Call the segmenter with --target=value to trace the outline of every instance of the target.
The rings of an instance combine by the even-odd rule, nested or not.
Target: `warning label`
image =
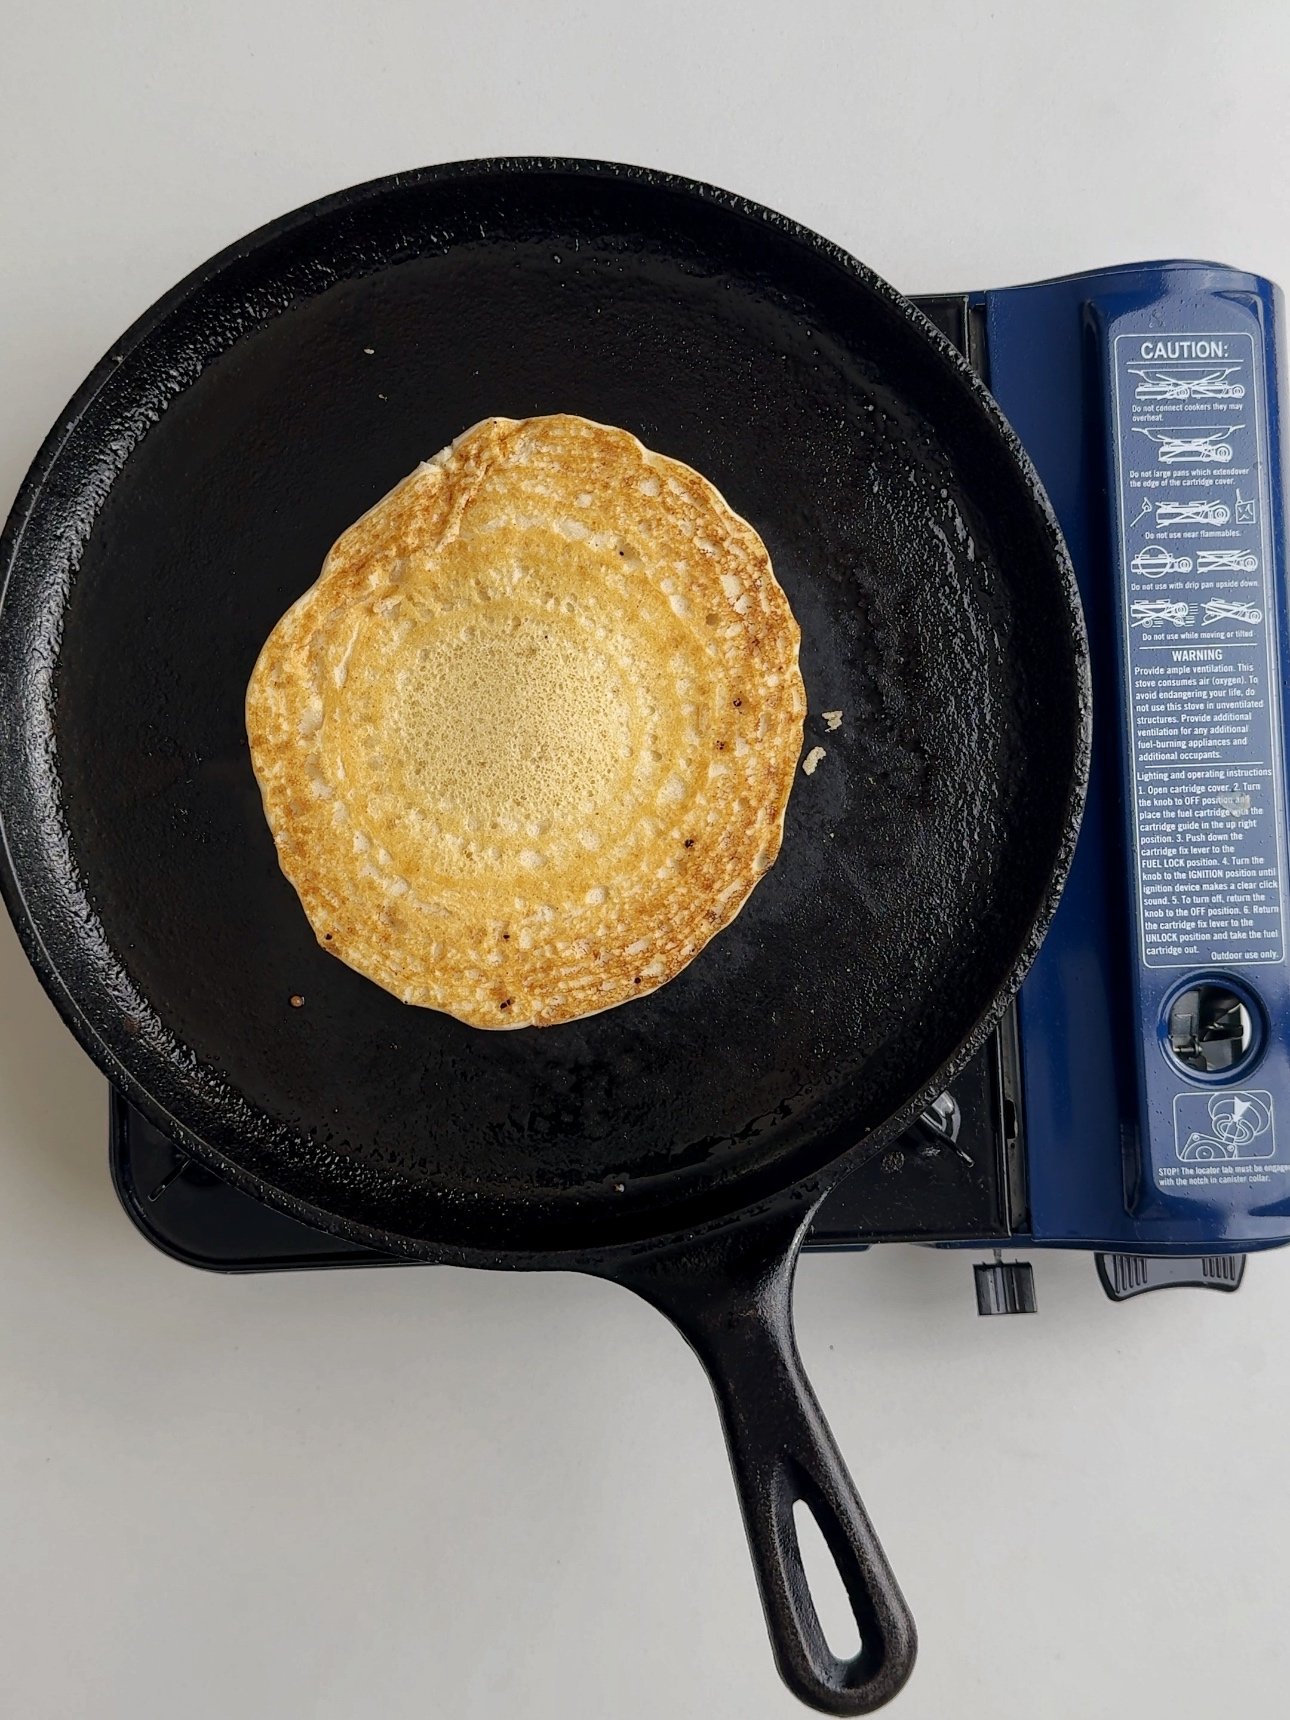
[[[1213,1094],[1191,1089],[1175,1094],[1173,1105],[1175,1163],[1158,1166],[1155,1179],[1163,1187],[1182,1187],[1265,1184],[1290,1173],[1290,1164],[1279,1162],[1273,1094],[1263,1089],[1224,1090]]]
[[[1231,332],[1167,338],[1120,333],[1114,340],[1114,375],[1131,771],[1142,959],[1147,967],[1265,963],[1283,960],[1285,863],[1273,605],[1261,487],[1263,418],[1253,334]]]

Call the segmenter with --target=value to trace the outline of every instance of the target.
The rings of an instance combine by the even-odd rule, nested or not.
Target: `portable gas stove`
[[[1103,1287],[1115,1301],[1168,1285],[1236,1290],[1248,1253],[1290,1242],[1290,990],[1286,962],[1286,787],[1279,659],[1290,647],[1282,576],[1283,498],[1276,373],[1283,331],[1280,293],[1265,279],[1213,265],[1176,261],[1120,267],[1002,291],[921,298],[919,305],[981,372],[1028,449],[1058,513],[1077,571],[1093,650],[1096,734],[1088,810],[1058,916],[1016,1002],[978,1059],[894,1147],[858,1169],[823,1206],[809,1246],[850,1250],[892,1240],[968,1248],[1061,1247],[1092,1250]],[[111,1164],[127,1212],[152,1243],[189,1264],[228,1272],[403,1263],[317,1232],[223,1183],[188,1159],[120,1096],[112,1095]],[[981,1314],[1034,1312],[1033,1269],[998,1256],[974,1269]]]

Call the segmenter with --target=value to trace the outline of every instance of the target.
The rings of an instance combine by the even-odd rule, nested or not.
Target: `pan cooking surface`
[[[83,1038],[156,1116],[243,1183],[316,1208],[325,1223],[378,1228],[423,1251],[591,1248],[683,1228],[802,1180],[916,1101],[1017,977],[1069,841],[1082,749],[1080,629],[1055,531],[1018,455],[962,369],[901,300],[820,241],[735,201],[646,175],[534,168],[443,171],[362,189],[287,220],[210,266],[135,329],[74,404],[56,453],[48,447],[11,526],[0,665],[15,696],[5,712],[5,839],[33,953]],[[733,925],[657,995],[567,1027],[488,1034],[401,1004],[321,950],[275,857],[247,754],[242,699],[254,659],[276,618],[314,578],[334,537],[420,461],[481,417],[561,411],[618,424],[708,476],[761,533],[802,627],[808,749],[827,749],[813,777],[797,776],[780,858]]]

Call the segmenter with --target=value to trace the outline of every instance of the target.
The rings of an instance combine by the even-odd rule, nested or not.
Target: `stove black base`
[[[1010,1019],[953,1086],[952,1100],[851,1175],[834,1192],[821,1209],[807,1247],[847,1251],[883,1241],[1001,1241],[1024,1224],[1015,1084],[1015,1048]],[[226,1273],[410,1264],[401,1260],[313,1229],[229,1185],[184,1154],[121,1095],[111,1093],[110,1162],[115,1187],[132,1220],[153,1245],[188,1265]]]

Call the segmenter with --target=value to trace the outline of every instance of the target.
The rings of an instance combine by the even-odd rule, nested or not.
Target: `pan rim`
[[[0,538],[0,618],[4,613],[19,547],[69,437],[122,363],[167,322],[172,313],[236,262],[302,228],[395,191],[464,180],[551,176],[603,179],[673,192],[769,228],[854,278],[919,332],[956,374],[1006,445],[1051,548],[1070,639],[1077,712],[1071,775],[1062,815],[1061,834],[1038,912],[1007,965],[1004,977],[975,1026],[907,1104],[858,1142],[830,1154],[813,1173],[754,1194],[736,1179],[729,1187],[728,1208],[683,1233],[698,1238],[782,1209],[799,1224],[841,1176],[895,1138],[984,1044],[1018,989],[1053,917],[1073,855],[1087,789],[1092,743],[1091,680],[1087,639],[1074,571],[1052,504],[1023,446],[975,370],[911,301],[844,248],[784,214],[716,186],[670,172],[598,159],[563,156],[499,156],[467,159],[406,170],[343,188],[279,215],[228,245],[193,269],[142,313],[91,370],[47,433],[23,479]],[[600,1270],[676,1241],[678,1232],[644,1221],[640,1233],[581,1248],[485,1247],[451,1244],[393,1232],[336,1214],[282,1190],[230,1160],[170,1112],[121,1061],[85,1014],[28,907],[4,807],[0,802],[0,892],[29,962],[72,1033],[113,1085],[185,1151],[233,1186],[316,1228],[406,1258],[480,1267]]]

